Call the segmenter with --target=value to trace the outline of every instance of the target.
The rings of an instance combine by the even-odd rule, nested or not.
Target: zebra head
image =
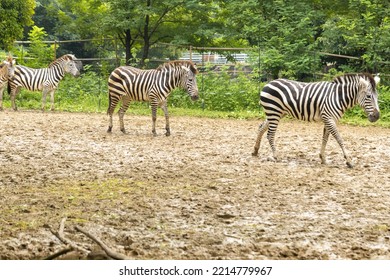
[[[380,112],[378,102],[378,94],[376,90],[376,85],[377,83],[373,77],[369,74],[364,74],[360,76],[359,83],[358,101],[360,106],[362,107],[367,115],[370,122],[376,122],[380,116]]]
[[[81,62],[79,62],[75,56],[70,54],[67,54],[60,58],[59,60],[63,59],[63,67],[65,72],[70,74],[76,77],[80,76],[80,69],[83,67],[79,65]]]
[[[196,79],[196,75],[198,71],[195,65],[191,63],[192,64],[186,65],[181,65],[181,69],[184,70],[184,74],[181,79],[182,87],[186,90],[193,101],[197,100],[199,97],[198,93],[198,89]]]
[[[77,66],[75,61],[71,60],[69,61],[67,61],[64,66],[64,69],[66,73],[69,73],[75,77],[76,77],[80,76],[80,72]]]
[[[15,72],[16,62],[12,57],[12,56],[9,55],[7,59],[3,62],[5,66],[7,69],[8,77],[6,78],[10,79],[13,78]]]

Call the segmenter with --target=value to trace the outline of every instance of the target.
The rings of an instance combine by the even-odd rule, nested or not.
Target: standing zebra
[[[10,56],[8,56],[8,57],[4,62],[0,64],[0,110],[4,109],[2,107],[3,92],[7,83],[7,81],[13,77],[15,72],[15,60]]]
[[[167,105],[167,99],[171,91],[177,87],[181,87],[185,89],[193,100],[198,100],[198,90],[195,76],[198,72],[196,67],[192,62],[186,61],[173,61],[162,64],[157,69],[145,70],[138,69],[130,66],[124,66],[116,68],[111,74],[108,79],[109,99],[109,106],[107,112],[109,116],[109,123],[108,132],[112,132],[113,123],[112,116],[115,109],[120,100],[123,102],[119,110],[120,130],[125,133],[124,123],[123,121],[124,115],[130,104],[130,101],[150,101],[152,112],[152,133],[156,137],[156,127],[155,129],[157,108],[159,105],[164,112],[166,121],[166,136],[170,135],[169,119]]]
[[[46,68],[36,69],[18,65],[15,70],[15,74],[13,78],[9,80],[8,90],[11,95],[12,109],[17,110],[15,98],[22,87],[32,91],[42,91],[42,111],[45,111],[46,97],[49,92],[50,93],[51,99],[51,110],[54,111],[54,94],[61,79],[62,80],[66,73],[69,73],[75,77],[80,75],[79,69],[80,67],[76,57],[70,54],[66,54],[55,60]]]
[[[307,121],[323,121],[324,125],[320,157],[322,165],[326,163],[325,153],[325,149],[330,133],[336,139],[341,148],[348,167],[353,167],[350,157],[346,153],[343,141],[338,132],[336,124],[347,109],[359,104],[364,110],[368,116],[369,122],[376,122],[379,118],[378,95],[376,91],[376,84],[371,74],[347,74],[336,78],[331,82],[323,82],[305,83],[281,79],[274,80],[267,84],[263,89],[260,95],[260,102],[264,109],[266,116],[266,120],[260,125],[256,142],[252,155],[257,156],[262,136],[268,129],[267,137],[272,150],[274,159],[276,159],[276,152],[274,142],[275,135],[279,121],[284,115],[288,114],[297,119]]]

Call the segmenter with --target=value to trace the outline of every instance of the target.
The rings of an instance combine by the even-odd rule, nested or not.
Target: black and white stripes
[[[324,121],[324,127],[323,138],[320,156],[322,163],[326,163],[325,154],[325,149],[330,133],[334,136],[342,150],[348,166],[352,168],[352,162],[345,150],[343,142],[336,128],[336,123],[343,115],[347,109],[359,104],[365,111],[370,121],[374,122],[379,119],[378,96],[376,90],[376,85],[373,77],[369,74],[347,74],[336,78],[331,82],[325,82],[305,83],[282,79],[272,81],[265,86],[260,95],[260,102],[264,109],[266,115],[266,119],[260,126],[253,154],[257,156],[262,136],[267,130],[267,136],[273,153],[273,157],[276,158],[276,151],[274,143],[275,135],[279,121],[283,116],[288,114],[297,119],[305,121]]]
[[[9,55],[7,59],[0,64],[0,110],[3,110],[2,104],[3,96],[3,92],[8,81],[10,79],[14,76],[16,63],[14,59]]]
[[[109,106],[107,112],[109,116],[109,123],[108,132],[112,132],[113,123],[112,116],[119,101],[123,101],[119,110],[120,130],[125,133],[123,117],[130,104],[130,101],[149,101],[152,109],[152,118],[153,124],[152,129],[153,135],[156,135],[155,125],[156,121],[157,107],[160,106],[164,112],[166,120],[166,136],[170,135],[169,117],[167,107],[167,99],[171,91],[177,87],[181,87],[187,91],[193,101],[198,99],[198,90],[196,80],[196,75],[198,72],[195,65],[191,62],[187,61],[172,61],[164,64],[155,69],[147,70],[143,70],[129,66],[124,66],[116,68],[111,74],[108,80],[109,96]]]
[[[9,82],[9,89],[11,96],[12,108],[16,110],[15,98],[22,87],[32,91],[42,91],[42,112],[45,109],[46,97],[49,92],[51,96],[51,110],[54,110],[54,94],[60,82],[67,72],[76,77],[80,75],[79,68],[79,62],[76,62],[77,58],[73,55],[67,54],[55,60],[46,68],[36,69],[18,65],[15,70],[15,75]]]

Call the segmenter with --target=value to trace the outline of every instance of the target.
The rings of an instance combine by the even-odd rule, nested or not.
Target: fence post
[[[54,40],[54,59],[52,60],[56,60],[56,56],[57,42],[58,41]]]

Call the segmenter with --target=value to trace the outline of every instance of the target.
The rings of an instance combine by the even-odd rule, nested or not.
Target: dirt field
[[[171,116],[171,137],[165,137],[163,116],[157,119],[158,137],[153,137],[151,131],[151,117],[125,116],[125,123],[128,134],[121,134],[116,116],[112,135],[106,133],[108,118],[105,114],[87,114],[20,112],[0,111],[0,259],[35,259],[44,258],[66,247],[50,232],[49,227],[57,231],[62,219],[66,217],[64,236],[96,254],[97,248],[94,242],[74,229],[76,225],[83,227],[106,243],[111,249],[135,259],[390,259],[390,129],[338,126],[355,164],[355,169],[348,169],[336,141],[331,137],[327,148],[328,166],[321,165],[318,155],[321,144],[322,124],[282,121],[277,134],[276,142],[280,157],[278,162],[266,161],[271,151],[264,137],[258,157],[251,156],[259,121],[223,120]],[[85,257],[70,252],[65,258]]]

